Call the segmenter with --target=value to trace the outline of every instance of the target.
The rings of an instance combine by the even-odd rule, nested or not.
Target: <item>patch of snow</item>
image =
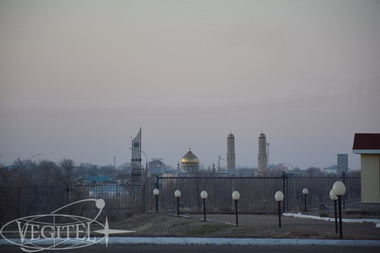
[[[303,218],[319,220],[333,222],[335,222],[335,218],[333,217],[323,217],[312,215],[307,215],[299,213],[295,214],[296,213],[283,213],[283,215],[288,217]],[[376,225],[376,227],[380,227],[380,219],[350,219],[344,218],[343,217],[342,222],[349,223],[375,223]]]

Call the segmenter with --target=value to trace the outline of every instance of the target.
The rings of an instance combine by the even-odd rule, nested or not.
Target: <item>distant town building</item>
[[[231,176],[235,175],[235,142],[234,135],[231,133],[230,133],[227,138],[227,152],[226,156],[227,166],[228,175]]]
[[[106,185],[102,186],[96,186],[89,189],[89,197],[98,198],[106,197],[110,197],[121,196],[119,195],[125,196],[129,194],[129,192],[125,186],[117,185]]]
[[[254,177],[257,172],[257,166],[237,166],[235,169],[235,176],[238,177]]]
[[[160,176],[164,173],[164,169],[165,165],[162,158],[152,158],[152,159],[149,163],[148,167],[148,171],[150,176],[157,175],[155,176]]]
[[[79,179],[79,182],[80,180],[82,184],[102,185],[107,184],[112,182],[112,178],[111,177],[103,176],[92,176],[87,177],[84,177]]]
[[[348,154],[338,154],[337,157],[337,171],[338,175],[340,175],[344,172],[347,173],[348,171]]]
[[[130,176],[131,177],[129,173],[119,173],[117,176],[116,180],[118,184],[128,184],[126,183],[130,180]]]
[[[256,174],[256,176],[261,177],[267,176],[268,169],[266,168],[268,167],[267,160],[267,155],[266,146],[267,148],[266,135],[263,133],[261,133],[258,139],[258,148],[259,152],[258,153],[258,170]]]

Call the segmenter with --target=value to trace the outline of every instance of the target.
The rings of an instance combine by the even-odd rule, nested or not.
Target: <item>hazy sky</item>
[[[77,163],[88,162],[100,165],[112,164],[116,155],[116,165],[131,161],[130,142],[142,126],[142,148],[149,158],[164,158],[167,164],[175,166],[190,146],[205,167],[218,162],[218,154],[225,158],[227,136],[231,131],[235,136],[237,165],[257,165],[258,137],[263,130],[270,145],[270,163],[287,163],[304,169],[312,165],[323,168],[337,163],[337,153],[349,153],[349,168],[360,168],[360,157],[351,153],[355,132],[380,132],[380,1],[361,1],[233,0],[113,1],[107,0],[35,1],[0,0],[0,163],[8,165],[18,158],[26,159],[40,152],[44,155],[32,159],[47,159],[58,161],[64,158],[71,158]]]

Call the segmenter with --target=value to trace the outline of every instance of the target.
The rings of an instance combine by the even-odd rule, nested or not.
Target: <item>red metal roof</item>
[[[380,150],[380,133],[355,133],[353,148],[353,150],[372,150],[372,149],[376,150]]]

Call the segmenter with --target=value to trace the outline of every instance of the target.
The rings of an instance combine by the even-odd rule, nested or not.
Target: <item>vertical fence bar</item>
[[[17,187],[17,218],[20,218],[20,187]]]
[[[342,202],[343,200],[343,209],[346,209],[346,196],[345,195],[341,196],[343,197]],[[344,184],[346,184],[346,180],[344,179],[346,179],[345,175],[345,171],[343,171],[342,174],[342,180]]]
[[[37,186],[35,186],[34,189],[34,196],[35,204],[34,202],[35,211],[35,215],[37,215]]]
[[[51,186],[50,189],[50,212],[54,210],[54,206],[53,201],[54,203],[54,196],[53,198],[54,194],[54,186]]]

